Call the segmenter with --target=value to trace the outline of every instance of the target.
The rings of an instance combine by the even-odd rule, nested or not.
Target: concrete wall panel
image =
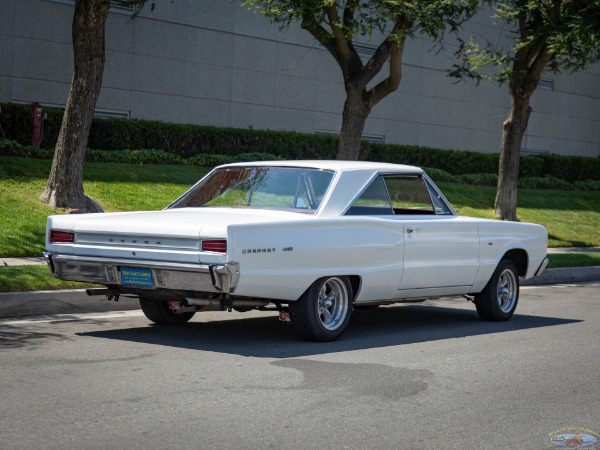
[[[46,41],[66,43],[72,43],[71,28],[73,16],[74,6],[68,4],[48,1],[32,0],[21,0],[16,3],[14,30],[15,35],[25,37]]]
[[[70,89],[70,82],[60,82],[54,81],[13,77],[12,101],[21,102],[37,102],[45,104],[58,105],[65,105],[67,100]]]
[[[207,125],[221,127],[227,127],[231,126],[231,111],[234,105],[230,102],[226,101],[185,97],[183,100],[183,111],[184,123],[200,123]]]
[[[340,70],[330,54],[296,23],[283,32],[258,14],[250,13],[238,3],[182,0],[158,0],[154,12],[147,5],[138,18],[132,22],[127,11],[113,9],[107,21],[107,55],[103,87],[97,108],[130,112],[132,117],[176,122],[312,132],[316,130],[340,130],[345,93]],[[399,88],[375,106],[365,127],[365,134],[385,135],[385,142],[493,152],[498,152],[502,125],[510,108],[507,87],[484,82],[477,86],[472,82],[455,83],[445,72],[453,64],[452,53],[456,47],[455,37],[448,35],[444,41],[445,51],[437,54],[430,38],[419,35],[407,41],[404,54],[403,75]],[[71,22],[74,4],[66,0],[5,0],[0,3],[0,101],[35,101],[64,106],[69,91],[72,72]],[[600,64],[572,75],[546,73],[543,78],[554,80],[554,90],[539,89],[532,98],[533,113],[523,146],[525,150],[599,156],[600,149]],[[481,13],[465,26],[461,36],[480,35],[500,43],[506,43],[509,30],[496,27],[486,13]],[[358,41],[377,47],[382,37],[375,34],[371,40],[359,36]],[[388,76],[386,66],[371,85]]]
[[[234,69],[232,75],[232,89],[231,100],[235,103],[244,103],[253,104],[261,106],[276,106],[276,75],[262,72],[248,70]]]
[[[274,122],[275,120],[275,115],[279,113],[278,109],[268,106],[231,102],[231,117],[230,126],[237,128],[271,129],[272,130],[276,129]]]
[[[186,60],[192,62],[199,62],[207,64],[230,67],[233,66],[235,42],[235,36],[230,33],[216,31],[195,27],[189,27],[187,31],[186,52]]]
[[[170,59],[162,57],[156,57],[136,54],[134,57],[133,67],[133,71],[135,75],[133,90],[149,93],[183,95],[184,91],[185,69],[186,65],[184,61]]]
[[[131,115],[136,118],[148,120],[158,120],[167,122],[170,121],[182,123],[187,122],[184,112],[184,96],[147,92],[133,91],[131,98]]]
[[[186,64],[185,83],[185,91],[184,95],[188,97],[231,101],[233,72],[230,68],[226,68],[212,65],[193,63]]]

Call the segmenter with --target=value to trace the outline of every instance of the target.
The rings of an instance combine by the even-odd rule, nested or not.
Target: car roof
[[[228,167],[268,166],[275,167],[293,167],[312,168],[337,171],[366,170],[370,170],[380,172],[391,171],[395,172],[418,173],[423,172],[423,170],[414,166],[386,163],[363,161],[324,160],[288,160],[284,161],[278,160],[273,161],[260,161],[235,163],[219,166],[219,168]]]

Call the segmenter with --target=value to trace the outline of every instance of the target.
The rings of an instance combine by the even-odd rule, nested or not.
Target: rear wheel
[[[331,341],[340,336],[349,323],[352,309],[352,287],[347,277],[325,277],[316,281],[298,301],[290,303],[290,314],[291,324],[299,335],[307,339],[319,341]]]
[[[502,260],[483,291],[475,296],[475,303],[478,314],[482,320],[497,321],[505,321],[512,317],[518,303],[519,291],[519,283],[517,270],[513,262],[509,260]]]
[[[151,321],[160,324],[183,324],[189,321],[194,316],[195,312],[175,313],[169,306],[169,302],[162,300],[155,300],[144,298],[140,298],[139,300],[141,308],[145,316]]]

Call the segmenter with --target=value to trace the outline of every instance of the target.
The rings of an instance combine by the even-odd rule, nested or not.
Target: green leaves
[[[457,54],[461,59],[462,63],[455,66],[450,75],[458,78],[467,77],[501,82],[512,80],[523,82],[526,78],[538,76],[546,67],[556,73],[564,70],[570,72],[580,70],[600,60],[600,0],[514,0],[491,3],[495,7],[493,16],[498,27],[505,27],[512,38],[505,45],[497,44],[507,39],[498,39],[496,43],[488,42],[480,43],[473,37],[468,41],[463,41]],[[483,72],[480,70],[490,66],[494,71]],[[542,63],[544,67],[539,70]]]
[[[431,0],[427,1],[391,0],[349,0],[345,1],[325,0],[245,0],[242,4],[266,17],[283,28],[290,26],[295,21],[318,24],[324,28],[331,38],[336,31],[342,31],[348,42],[358,35],[370,37],[375,30],[390,39],[399,42],[419,30],[428,35],[438,39],[445,30],[455,30],[478,10],[481,1],[467,0]],[[414,26],[398,29],[393,26],[399,18],[408,23],[414,23]],[[331,8],[335,9],[335,15],[331,15]]]

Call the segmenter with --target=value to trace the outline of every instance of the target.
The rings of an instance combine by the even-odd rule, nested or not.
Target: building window
[[[542,89],[551,90],[553,90],[554,80],[550,79],[541,79],[539,83],[539,87]]]
[[[116,119],[114,118],[123,119],[129,119],[130,117],[129,111],[125,111],[103,110],[95,110],[94,114],[94,118],[107,119]]]
[[[362,138],[360,139],[373,143],[385,143],[385,135],[380,135],[363,133]],[[313,133],[318,135],[322,135],[339,136],[341,132],[337,131],[326,130],[318,129],[314,129]]]

